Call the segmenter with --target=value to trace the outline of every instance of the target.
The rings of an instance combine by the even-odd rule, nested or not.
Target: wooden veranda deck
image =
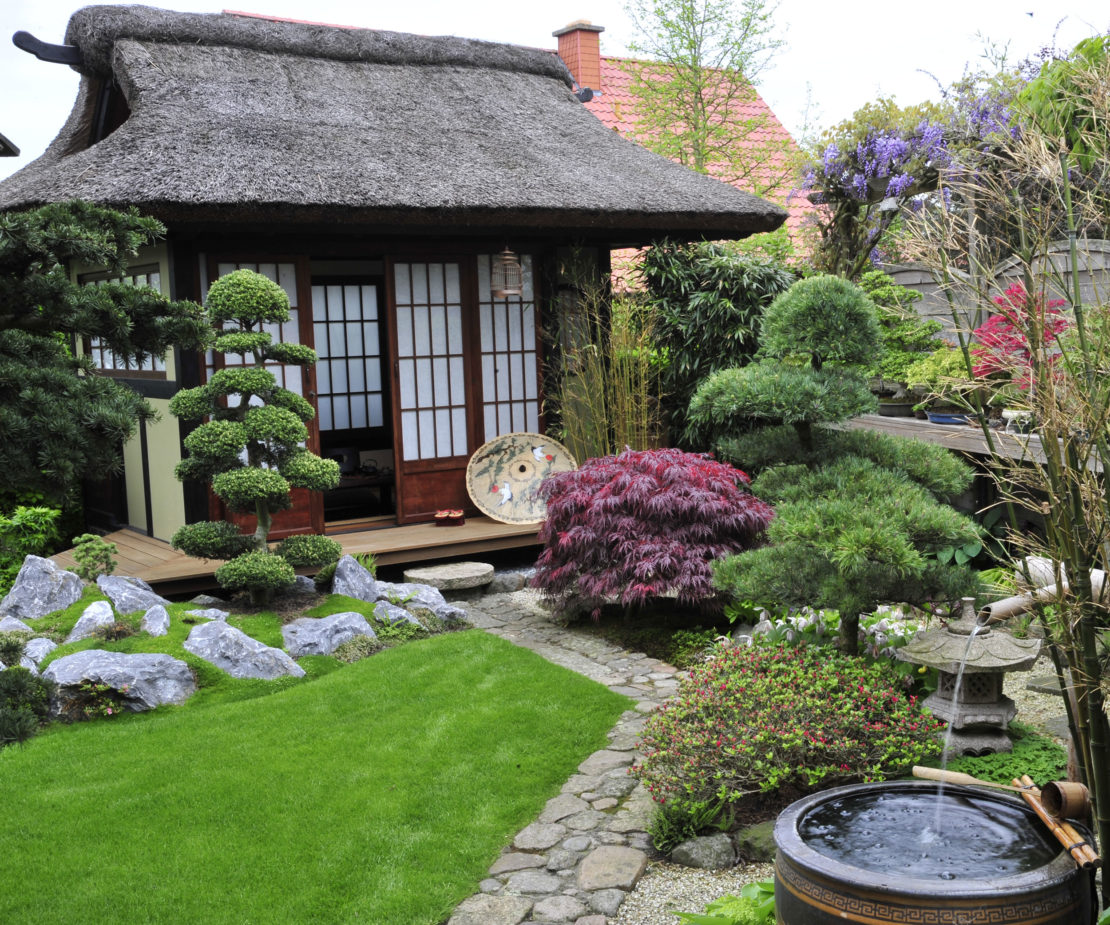
[[[461,526],[439,527],[431,523],[389,527],[333,535],[347,554],[372,553],[379,565],[403,565],[436,559],[477,556],[487,552],[532,546],[537,543],[538,525],[511,525],[496,522],[486,517],[473,517]],[[188,557],[163,541],[149,537],[137,530],[128,528],[106,535],[105,539],[118,547],[116,574],[142,578],[162,594],[186,593],[216,587],[213,573],[223,562]],[[51,558],[67,569],[75,563],[70,549]]]
[[[941,425],[911,417],[889,417],[877,415],[861,415],[838,426],[844,429],[863,429],[916,439],[940,445],[952,450],[977,456],[988,456],[989,452],[986,440],[978,424],[968,425]],[[1043,462],[1045,458],[1039,436],[1010,435],[1002,431],[994,431],[992,435],[999,454],[1015,460],[1025,459]]]

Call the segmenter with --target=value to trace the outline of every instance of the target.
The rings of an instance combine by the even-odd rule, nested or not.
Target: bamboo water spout
[[[987,623],[999,622],[1024,613],[1030,609],[1035,602],[1049,602],[1056,598],[1059,590],[1055,583],[1044,585],[1031,591],[995,602],[984,607],[981,611],[987,615]],[[1097,600],[1101,598],[1104,592],[1106,577],[1106,572],[1102,570],[1093,570],[1090,574],[1092,595]],[[1035,580],[1052,576],[1043,564],[1045,560],[1031,564],[1030,573]],[[1066,577],[1063,582],[1063,591],[1069,589]]]

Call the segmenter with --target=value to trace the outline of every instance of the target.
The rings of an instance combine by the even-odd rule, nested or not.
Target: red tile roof
[[[632,90],[635,59],[601,56],[601,86],[590,88],[601,92],[585,105],[603,124],[628,137],[637,138],[638,102]],[[755,130],[743,145],[764,152],[767,140],[781,143],[787,150],[798,151],[796,142],[757,92],[752,99],[733,104],[733,112],[737,119],[764,119],[764,127]],[[786,224],[797,249],[801,243],[796,234],[803,220],[815,207],[800,196],[785,202],[797,179],[790,176],[777,192],[764,196],[787,208],[789,215]],[[781,176],[785,161],[784,154],[776,153],[756,176],[765,182]],[[732,184],[753,193],[752,185],[741,179]],[[718,175],[722,172],[711,165],[708,173]]]

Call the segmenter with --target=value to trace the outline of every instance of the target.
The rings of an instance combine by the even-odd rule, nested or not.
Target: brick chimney
[[[588,87],[596,91],[601,91],[601,80],[599,34],[604,31],[604,27],[593,25],[585,20],[578,20],[552,33],[558,40],[558,54],[567,67],[579,87]]]

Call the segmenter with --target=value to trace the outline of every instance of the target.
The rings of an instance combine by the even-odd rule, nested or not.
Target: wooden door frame
[[[205,283],[208,288],[218,277],[218,263],[293,264],[295,273],[298,315],[298,339],[302,345],[314,347],[313,313],[311,297],[310,258],[306,253],[274,255],[266,252],[236,251],[214,251],[205,254]],[[322,534],[325,528],[322,493],[294,488],[295,493],[304,492],[304,499],[308,506],[309,530]],[[315,366],[301,367],[303,396],[316,411],[316,391],[317,387]],[[224,504],[208,487],[209,517],[214,520],[228,520],[230,513]],[[310,451],[318,454],[320,447],[318,417],[316,413],[306,424],[308,435],[306,446]],[[222,355],[213,353],[213,370],[224,368]],[[207,382],[207,363],[202,354],[200,374],[202,382]],[[208,294],[205,290],[201,294],[202,300]],[[299,531],[295,528],[286,532],[291,533]]]

